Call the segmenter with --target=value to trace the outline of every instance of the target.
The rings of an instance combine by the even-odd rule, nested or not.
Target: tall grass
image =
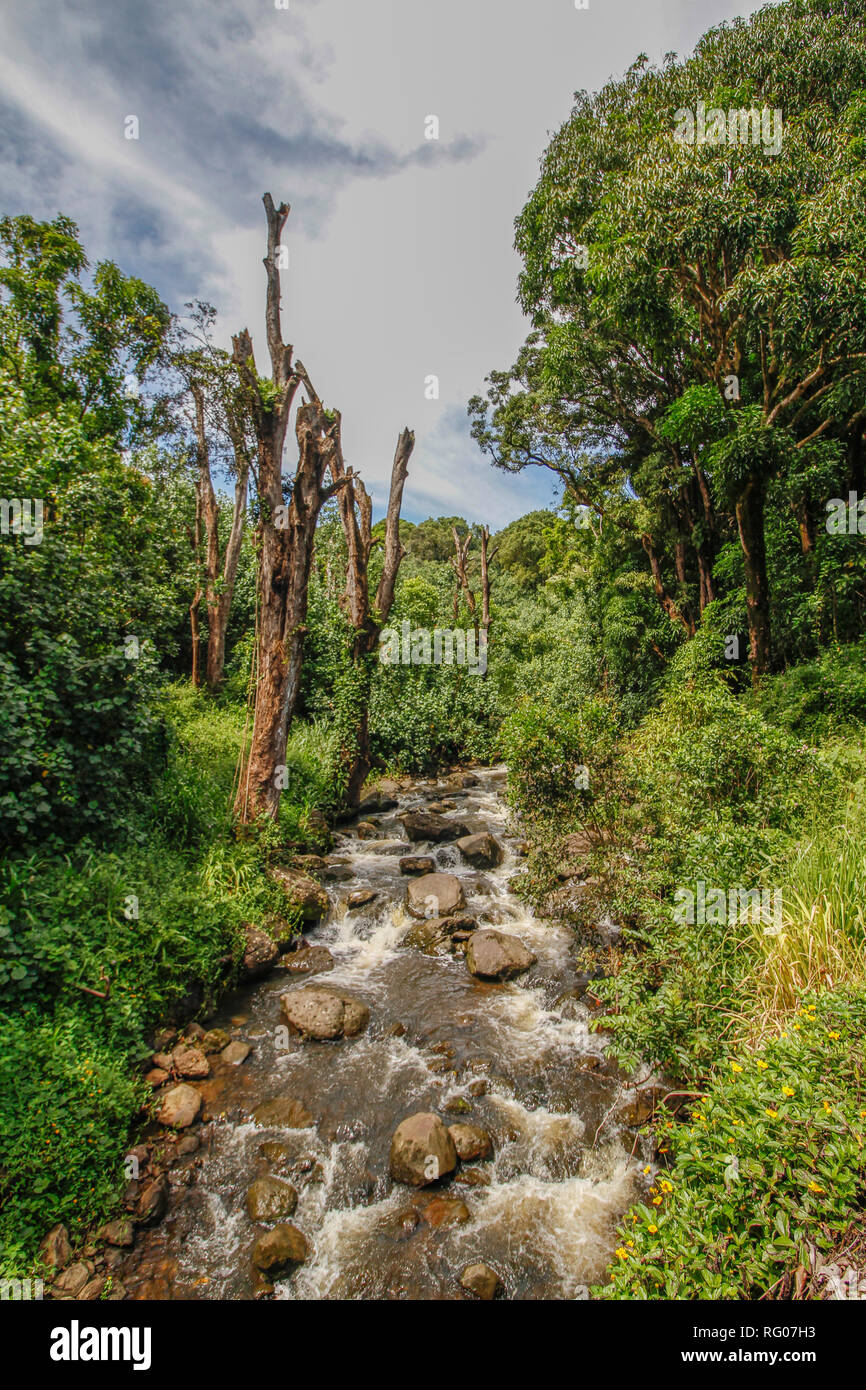
[[[816,822],[777,881],[782,883],[783,906],[781,931],[772,935],[759,926],[754,928],[755,969],[750,973],[748,1007],[754,1035],[759,1039],[775,1031],[806,993],[866,984],[866,817],[860,797],[842,824]]]

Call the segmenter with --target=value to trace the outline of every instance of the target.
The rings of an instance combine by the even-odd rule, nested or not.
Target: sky
[[[0,0],[0,212],[50,218],[62,212],[77,221],[91,263],[105,257],[152,284],[175,313],[196,297],[218,308],[221,343],[245,325],[251,330],[260,371],[267,365],[264,329],[265,190],[292,209],[283,239],[291,262],[283,277],[283,329],[326,405],[342,410],[345,461],[364,477],[378,514],[383,512],[396,438],[406,424],[417,434],[402,510],[408,520],[452,514],[499,528],[521,514],[556,502],[549,473],[533,468],[516,477],[495,470],[470,438],[466,404],[491,370],[510,366],[529,328],[515,301],[520,261],[513,247],[513,223],[534,184],[549,136],[567,119],[575,90],[596,90],[645,52],[655,61],[671,50],[685,56],[706,28],[760,7],[745,0],[592,0],[580,11],[573,0],[37,0]],[[439,378],[439,399],[427,399],[429,377]],[[126,139],[130,115],[137,118],[138,139]],[[438,119],[438,139],[426,139],[432,115]]]

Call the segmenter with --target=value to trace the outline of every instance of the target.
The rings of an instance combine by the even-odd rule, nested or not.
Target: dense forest
[[[535,914],[568,925],[590,988],[584,1004],[620,1068],[665,1079],[639,1126],[653,1148],[652,1182],[625,1211],[599,1298],[821,1298],[817,1269],[833,1260],[864,1271],[863,1042],[866,1019],[866,15],[865,0],[788,0],[706,34],[690,58],[645,59],[595,93],[582,93],[542,156],[538,180],[516,222],[520,303],[531,330],[513,365],[495,362],[468,406],[480,496],[505,472],[546,469],[559,500],[498,530],[457,517],[401,518],[404,485],[413,472],[414,421],[394,420],[390,491],[379,510],[343,456],[339,404],[283,339],[292,305],[279,245],[291,209],[264,195],[260,324],[224,324],[211,304],[172,305],[110,260],[92,265],[73,221],[14,212],[0,221],[0,508],[0,1215],[6,1276],[47,1270],[46,1233],[61,1226],[76,1251],[121,1210],[129,1155],[154,1113],[148,1069],[160,1041],[209,1016],[243,975],[250,925],[304,927],[304,903],[288,904],[275,867],[308,873],[379,784],[505,763],[509,813],[526,845],[517,890]],[[747,120],[735,142],[726,113],[782,112],[781,142]],[[689,141],[676,126],[700,105],[717,134]]]

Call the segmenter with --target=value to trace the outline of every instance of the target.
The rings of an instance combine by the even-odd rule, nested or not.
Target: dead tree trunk
[[[372,537],[372,503],[361,479],[345,468],[339,441],[332,460],[332,476],[335,483],[344,483],[337,496],[347,548],[347,566],[345,590],[341,605],[352,629],[353,699],[341,752],[346,787],[345,798],[348,808],[357,806],[362,788],[370,770],[369,725],[369,703],[373,669],[373,655],[393,604],[397,575],[405,551],[400,542],[399,526],[403,492],[415,437],[407,428],[399,436],[393,462],[385,526],[383,567],[375,597],[371,599],[369,584],[369,559],[376,541]]]
[[[275,208],[270,193],[263,196],[268,226],[267,254],[264,260],[267,276],[266,324],[272,381],[264,383],[257,373],[250,334],[246,329],[233,339],[233,358],[243,384],[256,438],[260,518],[258,530],[258,594],[259,604],[258,671],[251,745],[241,765],[235,812],[247,824],[262,814],[274,819],[278,815],[281,774],[284,767],[288,728],[297,702],[306,622],[309,578],[316,524],[321,507],[337,488],[323,486],[339,432],[339,422],[328,417],[300,361],[293,365],[293,347],[282,342],[280,316],[280,275],[278,261],[280,237],[290,210],[286,203]],[[289,504],[284,504],[282,458],[292,404],[299,385],[304,384],[310,399],[297,411],[296,428],[299,456]]]
[[[471,614],[477,636],[478,628],[476,599],[469,582],[467,564],[472,538],[471,528],[461,543],[456,527],[452,527],[452,532],[455,548],[455,556],[450,560],[454,569],[456,578],[454,604],[454,620],[457,621],[459,590],[463,591]]]

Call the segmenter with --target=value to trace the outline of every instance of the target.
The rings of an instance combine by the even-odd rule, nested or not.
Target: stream
[[[168,1210],[160,1224],[142,1232],[119,1273],[129,1298],[248,1299],[265,1294],[280,1300],[466,1298],[460,1272],[478,1261],[490,1266],[503,1282],[500,1296],[513,1299],[576,1299],[602,1278],[613,1252],[615,1224],[640,1191],[646,1155],[635,1149],[635,1134],[615,1121],[623,1074],[605,1055],[603,1037],[589,1032],[589,1007],[576,998],[575,936],[567,927],[535,919],[507,886],[522,862],[504,798],[504,768],[474,769],[457,791],[452,783],[418,782],[397,794],[397,807],[368,816],[379,839],[359,838],[357,823],[339,828],[329,861],[338,880],[325,883],[332,909],[303,943],[328,948],[334,969],[296,980],[287,968],[291,953],[264,979],[228,995],[208,1026],[220,1026],[253,1049],[242,1066],[215,1062],[212,1076],[197,1085],[205,1102],[199,1149],[173,1165]],[[405,908],[409,878],[400,872],[399,858],[423,854],[461,881],[468,912],[478,923],[518,937],[538,959],[528,970],[505,983],[486,982],[471,975],[462,952],[436,954],[403,942],[416,923]],[[492,1136],[494,1157],[460,1165],[450,1179],[419,1189],[393,1182],[388,1172],[391,1138],[400,1122],[419,1110],[436,1112],[447,1125],[469,1122]],[[244,1198],[252,1181],[267,1174],[284,1177],[299,1193],[291,1219],[308,1241],[309,1257],[270,1287],[249,1261],[261,1230],[247,1215]],[[334,1043],[288,1037],[279,997],[287,991],[317,985],[347,992],[370,1008],[370,1023],[362,1034]],[[490,831],[505,850],[500,866],[480,871],[466,862],[454,844],[408,843],[400,815],[432,804],[474,832]],[[287,1096],[297,1101],[302,1127],[255,1123],[253,1113],[262,1103]],[[460,1198],[468,1210],[456,1224],[432,1224],[423,1214],[433,1197]],[[364,908],[349,910],[348,894],[363,888],[378,896]]]

